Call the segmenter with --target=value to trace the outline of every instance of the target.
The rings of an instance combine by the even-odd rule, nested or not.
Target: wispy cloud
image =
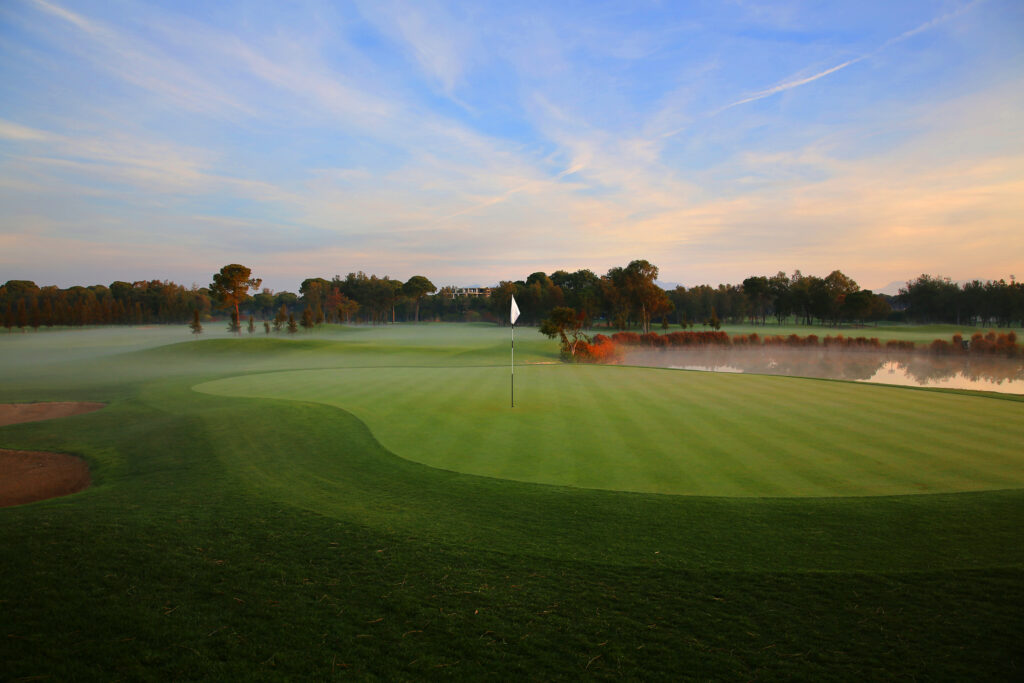
[[[0,266],[52,272],[50,262],[69,269],[80,254],[98,274],[131,260],[150,268],[207,269],[187,262],[190,252],[212,262],[244,261],[289,288],[306,276],[358,269],[479,284],[560,267],[606,268],[640,257],[655,261],[670,281],[728,281],[757,270],[843,268],[859,279],[899,279],[885,270],[959,263],[973,278],[1024,254],[1013,227],[1019,220],[1024,141],[1019,131],[1022,48],[1011,41],[992,41],[989,29],[1007,13],[999,2],[965,4],[904,31],[887,10],[849,6],[841,11],[792,5],[768,18],[728,4],[603,7],[582,15],[563,6],[362,3],[274,13],[228,3],[183,13],[176,6],[131,6],[130,11],[28,0],[1,9],[8,30],[0,41],[6,76],[0,83]],[[826,81],[814,109],[740,106]],[[154,247],[170,234],[183,245],[162,262]],[[832,79],[872,63],[871,79]],[[496,254],[494,243],[514,235],[516,252]],[[957,35],[933,29],[957,20]],[[912,62],[913,81],[899,66]],[[1001,239],[997,256],[986,247]]]
[[[772,87],[753,94],[749,96],[726,105],[714,112],[715,114],[723,112],[731,108],[759,100],[811,83],[848,67],[866,59],[866,55],[852,59],[810,76],[784,82]]]
[[[925,22],[886,41],[878,48],[870,52],[848,60],[809,76],[795,78],[757,92],[728,104],[714,111],[712,115],[717,114],[738,106],[763,99],[777,94],[803,86],[840,71],[872,57],[886,49],[919,34],[934,28],[950,20],[963,14],[983,0],[973,0],[962,6]]]
[[[220,115],[252,114],[252,109],[227,93],[224,88],[204,77],[202,73],[167,51],[159,48],[152,43],[126,34],[106,23],[69,10],[57,4],[40,0],[31,0],[34,6],[75,29],[75,35],[64,38],[59,27],[51,24],[34,25],[37,31],[53,34],[53,43],[59,47],[88,60],[99,69],[153,93],[189,110]]]
[[[13,122],[0,119],[0,138],[15,141],[42,141],[50,139],[51,135],[43,131],[18,124]]]

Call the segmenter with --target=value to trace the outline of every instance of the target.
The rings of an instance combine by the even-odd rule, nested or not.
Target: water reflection
[[[625,364],[721,372],[748,373],[838,379],[897,385],[940,387],[1024,394],[1024,363],[1020,358],[980,355],[937,356],[926,353],[905,353],[823,349],[741,348],[702,347],[683,349],[630,349],[625,356]]]

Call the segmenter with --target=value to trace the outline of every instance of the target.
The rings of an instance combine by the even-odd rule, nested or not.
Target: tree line
[[[914,322],[989,325],[1009,327],[1019,324],[1024,325],[1024,283],[1016,282],[1012,275],[1009,280],[985,281],[974,280],[960,285],[950,279],[924,274],[909,282],[900,290],[899,301],[905,308],[906,318]]]
[[[664,289],[656,283],[660,269],[642,258],[598,275],[589,269],[532,273],[523,280],[503,281],[484,295],[470,296],[453,287],[438,288],[426,277],[418,274],[405,281],[360,271],[328,279],[317,277],[304,279],[297,293],[266,289],[245,265],[230,264],[214,274],[209,287],[187,287],[168,281],[113,282],[108,286],[40,287],[28,280],[10,280],[0,287],[0,319],[6,328],[118,324],[185,323],[230,312],[236,326],[249,317],[273,323],[277,329],[298,315],[307,327],[327,322],[377,324],[423,320],[508,323],[509,300],[514,296],[522,313],[519,324],[540,325],[555,309],[568,308],[584,330],[599,326],[650,332],[652,325],[719,328],[723,322],[765,324],[769,321],[836,326],[845,323],[865,324],[883,320],[1009,326],[1024,322],[1024,286],[1014,281],[974,281],[960,286],[946,278],[923,275],[907,283],[895,298],[865,290],[838,269],[822,277],[800,273],[751,276],[738,283]]]

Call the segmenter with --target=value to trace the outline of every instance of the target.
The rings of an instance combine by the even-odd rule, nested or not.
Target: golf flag
[[[514,324],[520,314],[519,309],[515,301],[514,296],[512,296],[511,301],[510,314],[512,338],[511,349],[511,364],[510,368],[511,390],[511,407],[514,408]]]

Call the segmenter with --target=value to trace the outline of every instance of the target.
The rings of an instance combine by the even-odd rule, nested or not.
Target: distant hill
[[[907,279],[902,281],[893,281],[881,288],[873,291],[877,294],[884,294],[894,296],[898,294],[900,289],[906,285]]]

